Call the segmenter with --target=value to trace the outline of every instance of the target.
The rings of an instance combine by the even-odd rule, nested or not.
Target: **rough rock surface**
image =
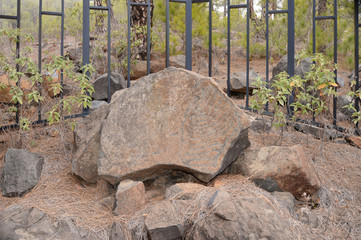
[[[320,181],[311,161],[305,153],[302,147],[298,145],[288,147],[281,147],[277,146],[263,147],[258,150],[254,150],[246,152],[242,167],[242,173],[247,176],[251,176],[254,179],[263,179],[270,178],[276,181],[279,187],[284,191],[290,192],[297,198],[301,198],[304,193],[311,195],[315,193],[320,188]]]
[[[59,240],[68,239],[77,240],[84,239],[76,228],[72,220],[70,219],[65,219],[58,222],[54,222],[43,212],[36,208],[32,208],[22,209],[19,205],[15,205],[8,208],[0,213],[0,239],[5,240],[37,239],[50,239]]]
[[[345,138],[347,142],[353,146],[360,148],[361,148],[361,137],[355,136],[346,136]]]
[[[7,150],[4,159],[4,166],[2,172],[2,192],[3,196],[12,197],[20,196],[28,191],[34,187],[39,181],[44,161],[44,157],[39,154],[29,152],[23,149],[13,149],[11,148]]]
[[[180,214],[171,202],[166,200],[158,203],[152,206],[145,220],[145,225],[150,238],[156,240],[156,239],[179,240],[183,239],[184,235],[184,228],[182,220]]]
[[[108,74],[106,73],[97,78],[93,83],[94,89],[94,93],[92,94],[92,98],[96,100],[107,100],[108,98]],[[127,84],[124,78],[121,74],[115,73],[111,73],[110,84],[110,97],[117,91],[123,89],[127,87]]]
[[[213,209],[210,214],[195,223],[195,225],[190,234],[190,239],[198,240],[215,239],[291,239],[292,233],[288,225],[282,218],[274,204],[266,197],[242,197],[232,198],[228,192],[222,190],[218,190],[213,195],[208,203],[208,208]]]
[[[74,156],[72,160],[72,172],[80,177],[89,183],[96,183],[98,175],[97,170],[97,161],[99,157],[100,143],[100,134],[101,124],[105,117],[109,109],[109,105],[105,104],[93,111],[87,116],[79,121],[77,126],[74,131],[74,138],[75,152]]]
[[[300,78],[304,78],[305,74],[311,70],[312,61],[309,59],[305,59],[299,62],[297,65],[298,61],[295,57],[294,68],[295,66],[295,75],[298,75],[302,77]],[[281,58],[281,59],[274,68],[273,67],[272,74],[273,78],[281,72],[286,71],[287,73],[288,59],[288,55],[286,55]]]
[[[146,202],[145,188],[143,182],[139,181],[125,180],[121,182],[120,182],[117,189],[116,196],[116,207],[114,211],[117,215],[121,215],[130,214],[140,209]]]
[[[246,77],[246,72],[234,72],[230,77],[230,90],[234,92],[246,93],[247,80]],[[253,89],[257,88],[256,81],[256,80],[261,76],[254,71],[255,70],[250,70],[249,75],[249,93],[252,94],[253,90]],[[261,78],[262,81],[265,81],[263,80],[265,79]]]
[[[169,68],[156,74],[152,74],[137,81],[132,88],[117,92],[113,97],[108,116],[104,122],[101,137],[101,149],[98,167],[98,172],[100,176],[113,184],[127,178],[142,180],[148,179],[165,170],[181,170],[192,174],[202,181],[207,182],[221,172],[241,154],[250,144],[248,138],[249,117],[232,102],[219,88],[213,80],[183,69]]]

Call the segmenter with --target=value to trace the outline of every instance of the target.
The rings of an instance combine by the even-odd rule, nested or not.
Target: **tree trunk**
[[[99,33],[104,33],[108,30],[106,30],[104,22],[105,20],[102,12],[98,12],[97,10],[96,17],[96,24],[95,22],[96,28],[96,32]],[[94,0],[94,5],[97,6],[102,6],[102,0]]]
[[[140,42],[138,46],[136,46],[136,51],[135,55],[137,59],[142,60],[146,60],[147,54],[147,7],[133,6],[131,8],[131,15],[130,13],[132,32],[135,33],[134,38],[132,38],[132,42],[138,41]],[[150,17],[150,26],[154,25],[153,24],[152,17],[153,19],[153,11],[154,9],[153,0],[150,1],[151,4]],[[134,2],[138,2],[138,3],[142,2],[146,2],[146,0],[134,0]]]

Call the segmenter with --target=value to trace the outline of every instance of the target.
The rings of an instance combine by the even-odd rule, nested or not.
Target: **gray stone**
[[[300,78],[304,78],[307,72],[309,72],[311,69],[312,61],[309,59],[305,59],[301,61],[298,63],[297,57],[295,55],[294,69],[295,67],[295,75],[298,75],[302,77]],[[272,73],[272,79],[273,79],[280,73],[285,71],[286,72],[287,72],[288,64],[288,55],[284,55],[286,56],[283,56],[276,66],[273,68]]]
[[[345,82],[343,78],[339,76],[337,76],[337,82],[340,87],[344,87]]]
[[[353,103],[353,98],[347,95],[342,95],[337,97],[337,107],[340,112],[344,114],[350,119],[352,118],[352,115],[355,111],[351,109],[345,108],[345,106],[351,104],[349,103]]]
[[[92,94],[92,98],[96,100],[107,100],[108,98],[108,73],[104,74],[99,77],[93,82],[92,83],[94,87],[94,93]],[[111,73],[110,84],[110,97],[117,91],[123,89],[127,87],[127,84],[124,78],[121,74],[115,73]]]
[[[219,88],[213,79],[199,75],[183,69],[169,68],[155,74],[139,79],[132,88],[117,92],[113,97],[108,115],[103,124],[101,139],[101,151],[98,166],[98,172],[101,177],[114,184],[124,179],[129,178],[142,181],[153,177],[164,171],[179,170],[192,174],[201,181],[208,182],[220,173],[242,153],[250,144],[248,137],[249,117],[232,102]]]
[[[341,138],[344,136],[343,133],[339,132],[340,131],[331,130],[326,128],[322,128],[315,126],[307,124],[303,124],[297,123],[294,126],[294,128],[298,131],[303,132],[303,133],[312,135],[314,138],[326,141],[331,140],[333,140],[337,138]]]
[[[253,182],[259,187],[269,192],[280,191],[282,191],[279,187],[276,181],[273,179],[269,177],[264,178],[266,179],[258,179],[260,178],[253,179]]]
[[[96,183],[98,175],[97,168],[97,162],[99,157],[100,143],[100,134],[101,124],[104,119],[107,115],[110,105],[106,104],[93,111],[87,116],[79,121],[74,131],[74,145],[75,152],[74,156],[72,160],[72,172],[80,177],[89,183]]]
[[[167,201],[161,201],[151,207],[145,219],[145,225],[150,239],[159,240],[179,240],[183,239],[184,235],[184,228],[182,218],[180,214],[177,210],[172,204],[171,202]]]
[[[230,90],[233,92],[247,93],[246,92],[247,81],[246,76],[246,72],[234,72],[230,77]],[[257,88],[256,81],[259,77],[261,80],[261,81],[265,81],[260,75],[253,70],[250,70],[249,75],[249,93],[252,94],[253,90]]]
[[[2,192],[3,196],[12,197],[20,196],[32,189],[39,181],[44,161],[43,155],[38,154],[29,152],[23,149],[13,149],[11,148],[7,150],[4,159],[4,166],[2,172]]]
[[[93,110],[97,109],[103,105],[109,104],[105,101],[103,101],[95,100],[91,102],[91,106],[90,109]]]

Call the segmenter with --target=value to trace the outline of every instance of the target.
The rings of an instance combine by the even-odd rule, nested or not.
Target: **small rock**
[[[352,118],[352,114],[355,112],[351,109],[345,108],[345,106],[350,104],[354,102],[353,101],[352,97],[351,97],[347,95],[342,95],[337,97],[337,105],[338,111],[339,111],[344,114],[350,119]]]
[[[106,73],[97,78],[93,83],[94,89],[94,93],[92,94],[92,98],[96,100],[107,100],[108,98],[108,74]],[[116,91],[127,88],[127,84],[124,78],[121,74],[115,73],[111,73],[110,84],[110,98]]]
[[[156,240],[160,239],[169,240],[179,240],[183,239],[184,235],[184,228],[182,218],[179,212],[174,207],[171,202],[167,201],[162,201],[152,206],[145,220],[145,225],[150,238]]]
[[[298,64],[297,56],[295,56],[294,67],[295,71],[295,75],[298,75],[302,77],[303,79],[307,72],[309,72],[311,69],[312,62],[311,59],[305,59],[301,60]],[[281,58],[281,59],[273,69],[272,72],[273,80],[275,77],[275,76],[282,72],[286,71],[287,73],[288,69],[288,55],[286,55]]]
[[[273,179],[269,177],[264,178],[266,179],[259,179],[257,178],[252,181],[259,187],[269,192],[280,191],[282,191],[279,187],[276,181]]]
[[[145,189],[144,186],[143,182],[139,181],[125,180],[121,182],[120,182],[117,189],[116,196],[116,207],[114,211],[117,215],[123,215],[130,214],[138,210],[145,205],[146,201]]]
[[[15,149],[11,148],[7,150],[4,159],[4,165],[2,173],[2,192],[3,196],[10,197],[15,197],[20,196],[32,189],[39,181],[43,166],[44,160],[43,156],[39,154],[29,152],[23,149]]]
[[[246,93],[247,80],[246,77],[246,72],[234,72],[230,77],[230,91],[235,92]],[[259,78],[261,78],[261,82],[265,80],[257,73],[253,70],[250,70],[249,75],[249,93],[252,94],[253,90],[257,88],[256,81]]]
[[[109,104],[105,101],[103,101],[95,100],[91,102],[91,110],[93,110],[97,109],[103,105]]]
[[[297,145],[288,147],[271,146],[245,152],[245,158],[242,167],[242,173],[247,176],[249,176],[253,179],[267,179],[267,177],[271,178],[276,181],[279,187],[283,191],[291,192],[296,198],[301,198],[304,193],[311,195],[317,191],[320,187],[320,181],[316,171],[315,170],[310,159],[306,154],[301,146]]]
[[[343,78],[339,76],[337,76],[337,82],[340,87],[344,87],[344,84],[345,82]]]

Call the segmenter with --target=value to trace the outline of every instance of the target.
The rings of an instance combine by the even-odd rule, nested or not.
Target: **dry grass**
[[[101,181],[96,185],[85,185],[78,181],[71,173],[72,134],[61,127],[48,126],[44,128],[34,128],[25,136],[24,146],[32,152],[37,152],[46,156],[41,180],[36,187],[22,197],[18,198],[7,198],[0,196],[0,211],[13,205],[20,205],[24,207],[36,207],[48,214],[57,221],[67,217],[73,219],[76,226],[94,234],[100,239],[107,239],[110,228],[115,221],[120,228],[133,229],[133,235],[138,239],[144,239],[146,232],[144,224],[144,219],[150,208],[150,204],[140,211],[131,216],[114,216],[110,210],[101,205],[101,200],[110,193],[108,184]],[[302,144],[313,159],[315,167],[322,181],[322,188],[319,192],[320,207],[312,210],[308,209],[318,216],[319,224],[317,229],[312,229],[307,225],[300,222],[297,215],[301,213],[299,208],[293,215],[282,208],[277,208],[277,212],[287,221],[296,235],[300,235],[303,231],[307,231],[306,237],[300,239],[360,239],[361,233],[361,173],[361,166],[360,162],[361,150],[344,144],[338,144],[316,140],[309,136],[296,132],[285,132],[282,145]],[[212,210],[207,207],[208,200],[217,189],[222,189],[228,192],[233,196],[254,197],[264,197],[272,200],[274,207],[279,203],[268,193],[258,188],[246,178],[236,174],[236,176],[220,176],[217,181],[223,183],[199,192],[193,201],[188,202],[182,217],[194,224],[210,214]],[[3,157],[8,147],[12,146],[16,140],[14,132],[0,133],[0,169],[3,165]],[[258,134],[251,132],[249,137],[254,147],[264,146]],[[278,131],[270,133],[265,144],[269,146],[280,138]],[[173,204],[179,204],[176,200]]]

